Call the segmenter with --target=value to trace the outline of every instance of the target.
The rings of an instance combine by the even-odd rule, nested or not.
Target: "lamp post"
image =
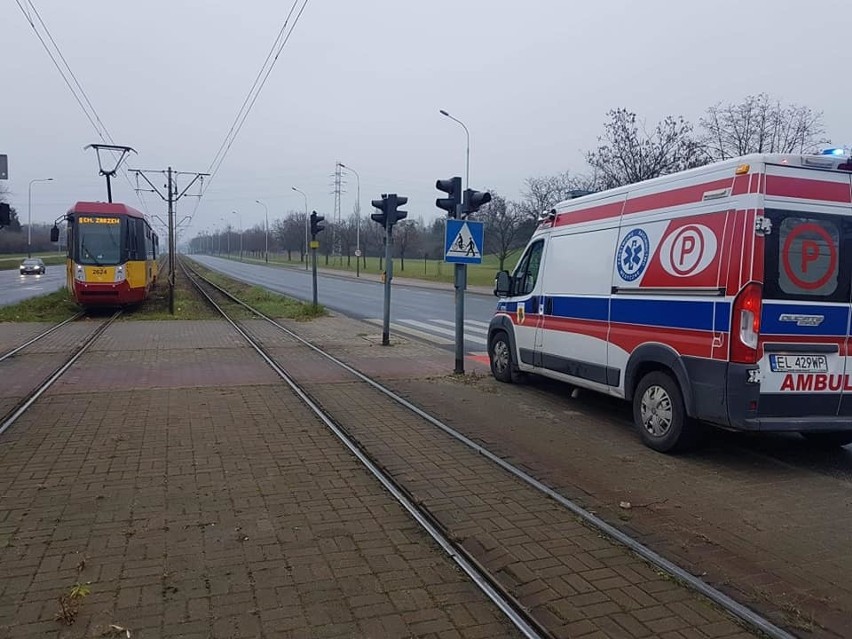
[[[464,123],[460,120],[451,115],[446,111],[442,109],[440,113],[445,116],[461,125],[464,129],[467,137],[466,156],[466,165],[465,188],[470,188],[469,181],[469,170],[470,148],[470,136],[469,131]]]
[[[27,251],[28,257],[31,257],[31,228],[32,224],[31,217],[31,213],[32,203],[31,205],[32,195],[31,197],[33,183],[38,182],[44,182],[53,181],[53,177],[49,178],[39,178],[31,180],[28,187],[28,222],[27,245]]]
[[[308,205],[307,196],[304,192],[299,189],[295,187],[291,187],[293,191],[300,193],[303,196],[305,204],[305,270],[308,270],[308,258],[307,260],[309,241],[309,226]]]
[[[241,262],[243,258],[243,226],[241,216],[238,212],[232,210],[232,214],[237,215],[240,227],[240,247],[239,258]]]
[[[353,173],[356,177],[357,186],[356,205],[356,277],[360,277],[360,261],[361,257],[360,240],[360,177],[357,171],[350,167],[340,162],[341,167]]]
[[[220,219],[225,225],[225,231],[227,231],[226,246],[226,255],[230,258],[230,233],[231,235],[230,228],[230,223],[224,217],[220,217]]]
[[[264,207],[265,211],[265,262],[268,263],[268,229],[268,208],[266,204],[256,199],[256,202]]]

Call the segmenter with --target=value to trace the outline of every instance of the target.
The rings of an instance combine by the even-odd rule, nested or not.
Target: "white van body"
[[[838,155],[754,155],[727,161],[563,202],[543,218],[512,275],[502,274],[503,290],[489,329],[489,353],[494,376],[506,382],[524,372],[540,374],[634,402],[634,417],[646,443],[662,451],[685,445],[694,433],[693,419],[739,430],[802,432],[815,441],[842,444],[852,441],[852,370],[848,356],[852,303],[852,162]]]

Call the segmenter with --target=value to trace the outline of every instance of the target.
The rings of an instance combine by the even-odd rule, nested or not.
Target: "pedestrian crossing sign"
[[[445,261],[449,263],[478,264],[482,263],[482,256],[484,233],[484,223],[475,221],[454,219],[447,219],[445,238]]]

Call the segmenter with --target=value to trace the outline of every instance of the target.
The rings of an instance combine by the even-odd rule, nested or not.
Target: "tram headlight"
[[[85,281],[85,273],[84,268],[80,265],[76,265],[75,272],[75,279],[79,281]]]
[[[115,282],[121,282],[126,279],[125,272],[125,265],[118,265],[115,270]]]

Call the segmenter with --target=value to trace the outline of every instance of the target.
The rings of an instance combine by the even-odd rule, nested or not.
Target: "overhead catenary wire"
[[[31,0],[26,0],[26,5],[20,0],[15,0],[25,17],[77,103],[101,140],[111,144],[115,143],[109,131],[103,122],[85,91],[39,12]],[[36,26],[33,16],[34,15],[55,50],[56,56]],[[133,186],[126,169],[122,167],[122,173],[132,191]],[[137,197],[147,213],[147,204],[137,191]],[[56,60],[57,54],[64,67]]]
[[[277,35],[275,40],[268,53],[237,113],[231,125],[208,168],[208,173],[212,171],[235,129],[241,116],[250,100],[252,95],[261,79],[263,72],[277,48],[281,39],[285,32],[293,12],[299,0],[294,0],[293,4],[290,9]]]
[[[280,29],[233,122],[215,155],[207,171],[210,175],[201,194],[206,192],[218,172],[258,98],[283,50],[290,38],[304,11],[309,0],[302,0],[297,13],[296,8],[301,0],[294,0],[292,5]],[[201,201],[199,197],[189,219],[194,218]],[[295,11],[295,18],[290,22]]]
[[[98,134],[101,139],[105,139],[102,131],[93,117],[68,79],[64,71],[57,61],[53,53],[36,27],[35,24],[27,10],[20,0],[15,0],[39,40],[56,68],[59,72],[63,80],[68,87],[84,114]]]

